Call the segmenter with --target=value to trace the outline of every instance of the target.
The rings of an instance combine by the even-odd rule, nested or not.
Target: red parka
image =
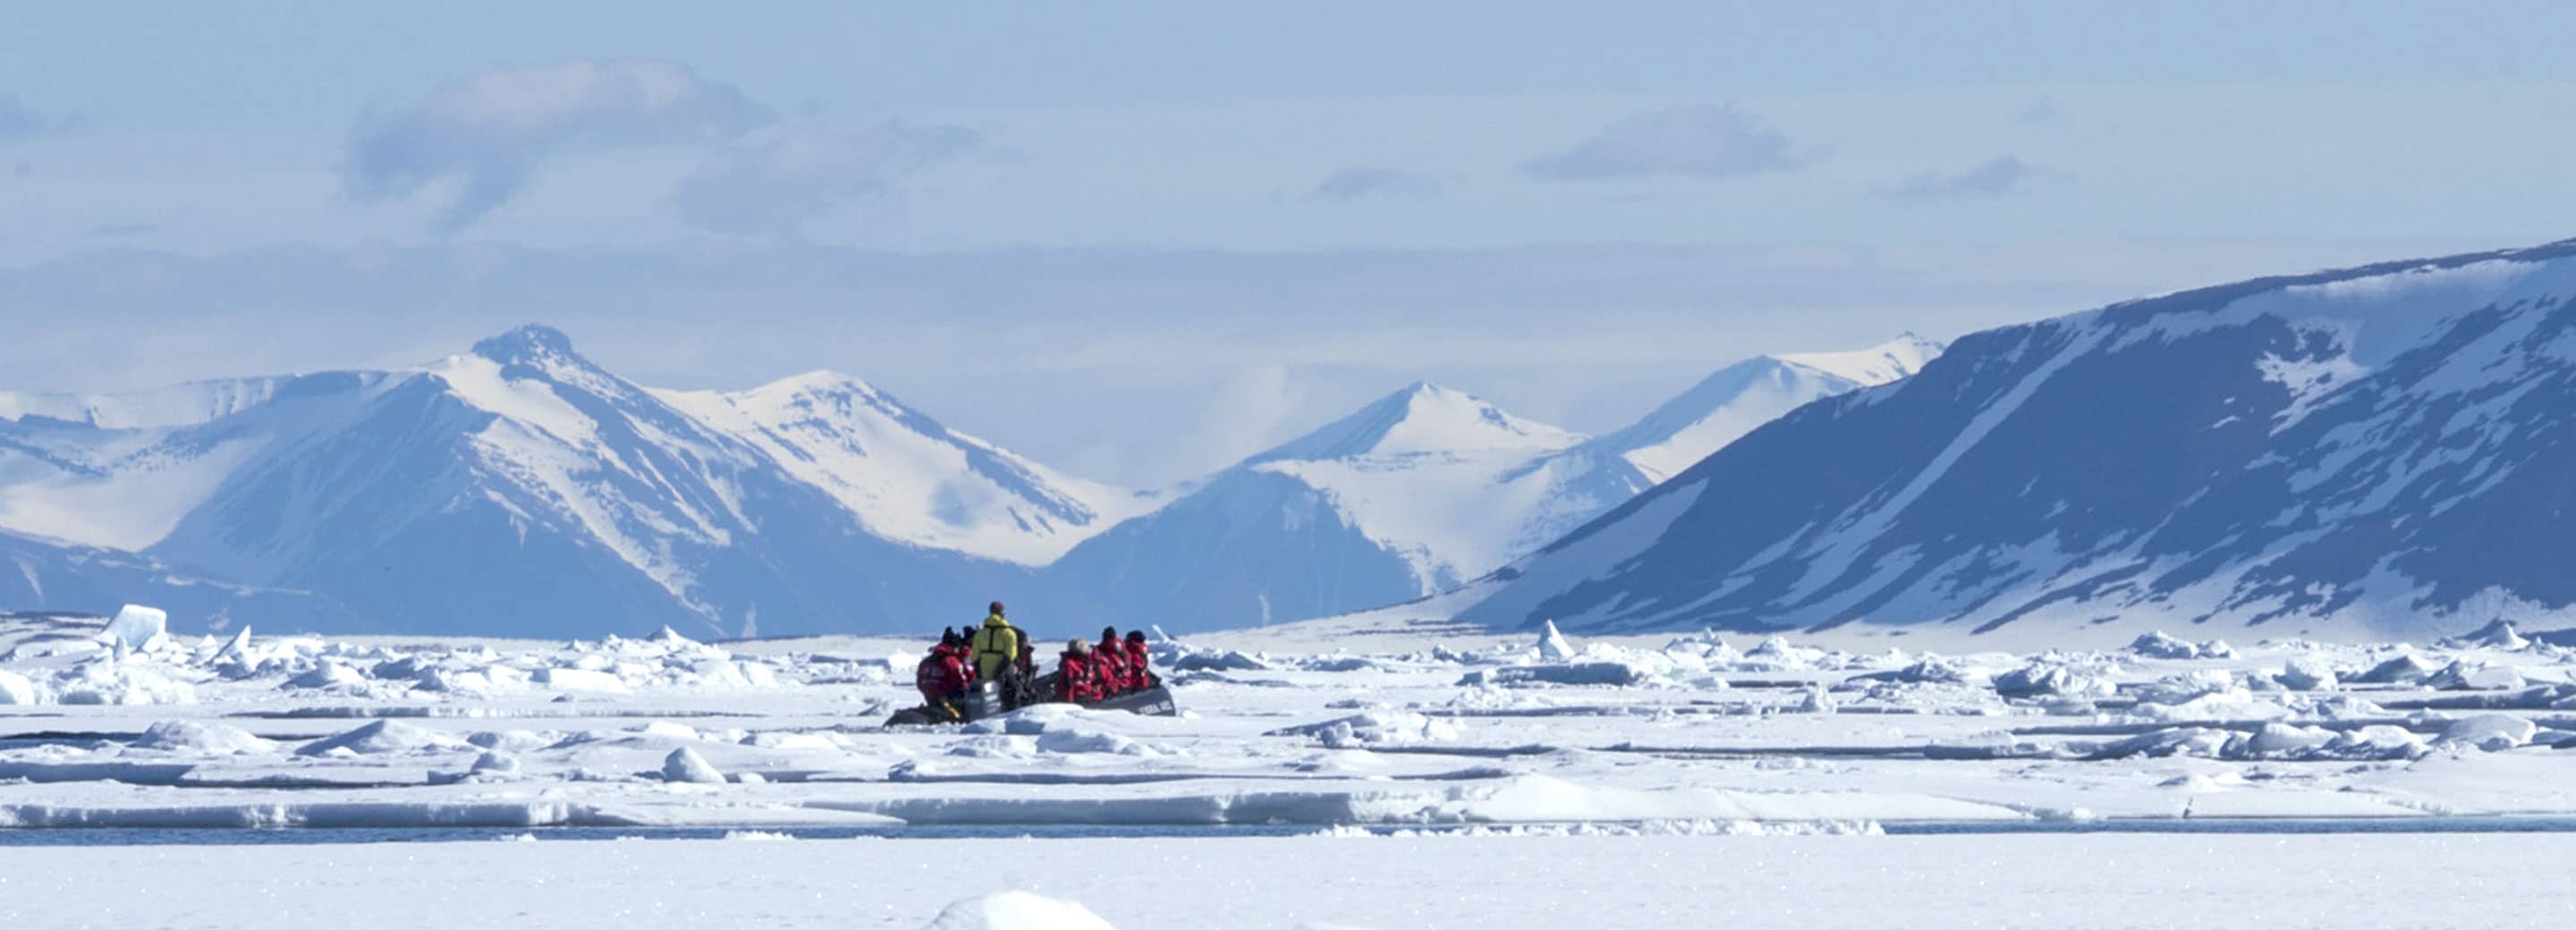
[[[1139,640],[1126,640],[1123,644],[1127,658],[1126,669],[1133,689],[1141,689],[1153,686],[1153,680],[1150,671],[1150,649],[1146,642]]]
[[[934,703],[964,691],[973,682],[973,674],[967,662],[968,652],[963,647],[941,644],[933,648],[930,654],[916,668],[916,683],[926,700]]]
[[[1094,646],[1092,654],[1098,661],[1101,671],[1100,675],[1104,689],[1111,694],[1125,693],[1138,687],[1131,657],[1125,648],[1123,641],[1113,637],[1103,640]]]
[[[1060,653],[1056,697],[1060,701],[1084,703],[1100,700],[1108,696],[1102,688],[1102,664],[1097,653],[1076,653],[1070,650]]]

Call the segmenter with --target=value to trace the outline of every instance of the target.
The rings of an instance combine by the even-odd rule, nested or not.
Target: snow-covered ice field
[[[1296,928],[1563,930],[1570,928],[2304,927],[2431,928],[2562,927],[2576,900],[2563,872],[2576,843],[2560,834],[2299,836],[2231,835],[1353,837],[1157,840],[1104,839],[484,842],[196,847],[0,849],[0,926],[35,928],[463,928],[814,927],[925,928],[951,903],[1013,889],[1075,904],[1120,930],[1290,930]],[[1073,920],[945,924],[942,929],[1085,927]]]
[[[675,636],[579,643],[174,638],[134,625],[109,644],[96,620],[18,618],[0,637],[0,926],[927,925],[945,904],[1013,888],[1078,903],[1118,927],[1473,926],[1885,925],[2284,925],[2368,916],[2376,926],[2534,925],[2570,911],[2557,870],[2575,850],[2576,700],[2576,652],[2499,629],[2440,645],[2216,644],[2157,637],[2103,652],[1942,654],[1688,636],[1589,643],[1451,634],[1307,637],[1276,630],[1158,642],[1156,656],[1184,714],[1162,719],[1048,706],[962,728],[885,730],[877,724],[905,704],[920,643],[842,639],[699,644]],[[273,842],[357,836],[433,843]],[[169,879],[186,894],[128,893]]]

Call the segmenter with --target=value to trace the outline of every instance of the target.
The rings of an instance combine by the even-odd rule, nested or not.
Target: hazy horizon
[[[1613,428],[1724,364],[1756,354],[1859,348],[1910,330],[1935,338],[2243,277],[2559,240],[2576,192],[2549,179],[2576,128],[2561,118],[2576,70],[2550,43],[2576,25],[2576,8],[2545,3],[2131,4],[1689,3],[1655,0],[1588,9],[1450,2],[1232,10],[1177,3],[1002,10],[778,3],[753,16],[683,4],[189,4],[146,15],[64,2],[0,10],[0,217],[0,390],[122,390],[194,378],[420,362],[526,320],[560,324],[606,365],[649,384],[735,388],[818,367],[865,377],[962,428],[1078,474],[1149,487],[1204,473],[1419,377],[1473,391],[1521,414],[1585,432]]]

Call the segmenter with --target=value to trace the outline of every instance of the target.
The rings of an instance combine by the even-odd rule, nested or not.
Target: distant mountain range
[[[418,369],[224,381],[118,395],[0,395],[0,607],[108,611],[124,600],[170,605],[180,626],[249,622],[313,629],[564,636],[677,628],[699,635],[937,630],[999,596],[1043,628],[1156,625],[1180,632],[1340,614],[1431,595],[1443,617],[1512,630],[1552,619],[1569,631],[1743,630],[2036,631],[2042,636],[2198,626],[2294,635],[2422,639],[2509,618],[2539,627],[2575,626],[2576,241],[2535,248],[2246,281],[1978,333],[1947,349],[1912,337],[1859,353],[1762,358],[1728,367],[1630,426],[1591,438],[1523,419],[1461,392],[1417,383],[1330,425],[1179,488],[1146,495],[1070,478],[941,424],[852,378],[818,373],[734,394],[650,391],[589,363],[555,330],[524,327]]]
[[[1820,398],[1904,377],[1941,352],[1940,344],[1911,336],[1862,352],[1756,358],[1723,369],[1629,427],[1595,438],[1518,418],[1468,394],[1418,382],[1341,420],[1224,470],[1150,515],[1121,523],[1074,548],[1050,572],[1070,582],[1089,579],[1096,599],[1115,613],[1195,626],[1231,627],[1328,615],[1420,597],[1457,586],[1536,549],[1616,506],[1774,417]]]
[[[1183,490],[1149,495],[1071,478],[944,425],[854,378],[819,372],[736,393],[653,391],[584,360],[561,332],[531,325],[419,369],[231,380],[119,395],[0,394],[0,551],[20,571],[0,574],[0,606],[108,610],[125,600],[171,605],[181,626],[253,622],[308,629],[562,637],[677,627],[701,635],[918,630],[967,619],[985,599],[1019,599],[1051,618],[1190,629],[1337,613],[1441,590],[1533,550],[1769,418],[1813,398],[1905,375],[1939,348],[1912,337],[1871,352],[1756,360],[1725,370],[1627,430],[1592,440],[1513,417],[1465,395],[1421,384]]]
[[[1849,625],[1984,632],[2211,627],[2289,635],[2419,639],[2476,628],[2498,618],[2563,627],[2576,592],[2576,364],[2576,241],[2541,247],[2250,281],[2158,297],[1964,337],[1914,377],[1806,406],[1754,431],[1589,524],[1444,598],[1463,620],[1516,629],[1551,619],[1568,631],[1789,630]]]

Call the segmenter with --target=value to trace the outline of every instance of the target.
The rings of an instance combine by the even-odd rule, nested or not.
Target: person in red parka
[[[1138,687],[1130,653],[1125,648],[1114,627],[1105,627],[1101,640],[1094,646],[1094,653],[1100,660],[1104,688],[1109,695],[1123,694]]]
[[[1106,697],[1101,688],[1101,672],[1100,665],[1089,643],[1079,638],[1074,638],[1060,655],[1057,673],[1056,700],[1080,703],[1093,702]]]
[[[1139,690],[1155,686],[1156,682],[1150,670],[1150,652],[1144,632],[1132,629],[1125,635],[1124,646],[1128,658],[1127,669],[1132,687]]]
[[[970,654],[962,638],[951,628],[916,668],[916,685],[923,695],[928,706],[952,719],[962,719],[962,714],[952,701],[962,695],[974,681],[974,673],[968,661]]]

